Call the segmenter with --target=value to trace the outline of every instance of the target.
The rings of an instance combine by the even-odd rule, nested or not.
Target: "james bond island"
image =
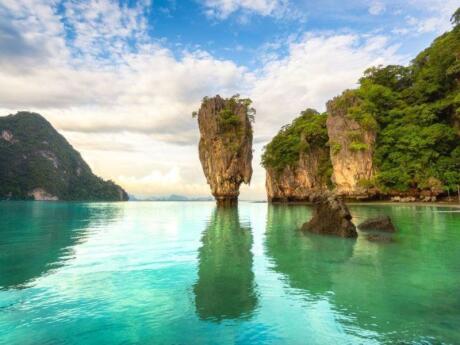
[[[252,176],[252,141],[253,137],[252,126],[255,111],[251,106],[251,99],[241,99],[238,95],[225,99],[218,95],[211,98],[205,97],[198,112],[193,114],[197,117],[200,131],[199,156],[202,167],[213,196],[219,205],[235,205],[237,202],[241,183],[249,184]]]
[[[459,345],[460,341],[460,8],[453,0],[393,1],[209,0],[199,1],[47,0],[0,1],[0,299],[0,345],[419,345]]]

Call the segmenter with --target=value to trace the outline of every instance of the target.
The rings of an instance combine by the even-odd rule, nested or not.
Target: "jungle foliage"
[[[460,182],[460,28],[457,18],[455,28],[436,39],[431,46],[419,54],[408,67],[392,65],[384,67],[380,66],[368,69],[360,80],[360,87],[353,91],[361,101],[350,113],[360,122],[365,119],[365,126],[374,123],[377,130],[377,139],[374,156],[374,162],[378,172],[374,182],[382,190],[398,190],[403,191],[414,188],[433,188],[441,186],[445,189],[455,189]]]

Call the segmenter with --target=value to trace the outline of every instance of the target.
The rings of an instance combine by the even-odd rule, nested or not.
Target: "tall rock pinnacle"
[[[239,193],[239,187],[242,182],[249,184],[252,174],[252,131],[251,120],[253,120],[254,109],[250,108],[251,101],[247,99],[240,99],[238,95],[225,100],[218,95],[212,98],[205,97],[198,112],[193,114],[198,117],[199,130],[201,136],[199,144],[199,155],[205,176],[218,205],[229,205],[236,204]]]

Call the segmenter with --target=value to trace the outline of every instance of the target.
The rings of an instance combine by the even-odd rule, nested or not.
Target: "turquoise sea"
[[[298,228],[311,216],[311,209],[304,205],[289,206],[242,202],[235,209],[216,209],[214,202],[137,202],[115,203],[4,202],[0,204],[0,345],[47,344],[384,344],[460,344],[460,209],[442,207],[407,205],[351,205],[350,209],[357,224],[369,216],[384,214],[391,216],[400,231],[387,242],[372,242],[362,233],[354,240],[299,233]]]

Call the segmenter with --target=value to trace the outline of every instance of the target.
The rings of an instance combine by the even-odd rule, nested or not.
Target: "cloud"
[[[441,34],[451,29],[452,25],[450,21],[452,15],[459,6],[458,0],[411,0],[408,5],[417,9],[420,13],[416,16],[412,14],[406,15],[403,22],[404,24],[402,27],[398,27],[393,30],[394,33],[405,35],[419,36],[419,35],[428,33]]]
[[[373,1],[369,7],[369,10],[368,10],[371,15],[379,15],[386,11],[385,10],[386,8],[384,3],[379,1]]]
[[[110,63],[123,63],[125,55],[130,53],[136,51],[138,43],[144,42],[148,39],[147,32],[147,20],[145,14],[149,12],[150,6],[147,1],[140,1],[130,8],[126,2],[125,4],[109,0],[99,0],[97,1],[69,1],[64,3],[64,14],[62,17],[68,41],[72,48],[73,53],[76,58],[85,61],[88,59],[94,59]]]
[[[240,10],[251,12],[264,16],[272,15],[276,10],[282,7],[283,3],[281,0],[204,0],[204,5],[207,9],[206,12],[209,16],[218,18],[223,19],[227,18],[229,15]]]
[[[280,19],[296,20],[302,22],[306,21],[306,15],[295,6],[288,0],[202,0],[202,4],[205,9],[205,13],[209,18],[223,20],[228,18],[235,13],[239,14],[238,20],[240,24],[247,24],[251,15],[268,16]]]

